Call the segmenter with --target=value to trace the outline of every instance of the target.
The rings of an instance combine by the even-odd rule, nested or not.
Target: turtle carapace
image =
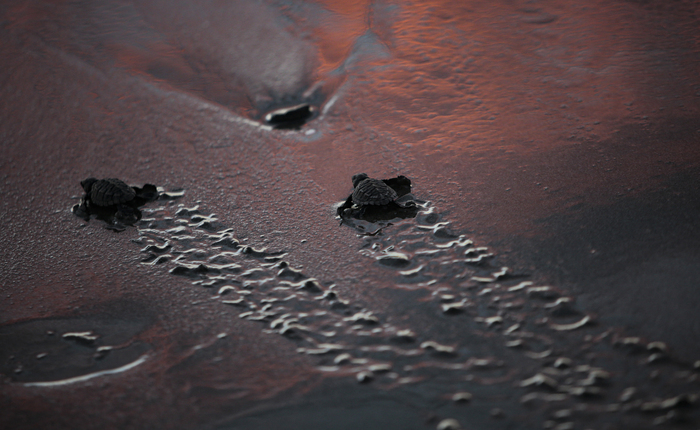
[[[398,197],[396,191],[387,185],[384,181],[376,179],[370,178],[364,172],[353,176],[352,180],[354,188],[352,195],[352,200],[354,204],[360,207],[367,206],[383,206],[395,201]]]

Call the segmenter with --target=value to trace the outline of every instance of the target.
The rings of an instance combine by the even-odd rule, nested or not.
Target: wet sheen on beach
[[[700,296],[696,292],[700,258],[700,7],[693,1],[604,2],[518,1],[342,2],[336,1],[182,2],[112,0],[96,3],[34,1],[0,4],[0,135],[1,245],[0,270],[0,427],[15,429],[123,428],[548,429],[696,428],[700,422]],[[86,194],[80,183],[89,178],[119,178],[130,186],[157,185],[125,224],[95,205],[92,213],[72,213]],[[376,201],[354,194],[353,176],[363,172],[388,184]]]

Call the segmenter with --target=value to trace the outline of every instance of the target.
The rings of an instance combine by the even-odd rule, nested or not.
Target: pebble
[[[457,420],[450,418],[448,419],[444,419],[437,425],[436,429],[439,430],[457,430],[461,429],[461,425],[460,424]]]
[[[467,403],[471,401],[473,397],[472,393],[466,392],[457,392],[459,393],[455,393],[452,397],[453,402],[458,403]]]

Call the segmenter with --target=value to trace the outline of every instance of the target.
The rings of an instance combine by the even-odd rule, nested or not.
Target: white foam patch
[[[85,375],[54,381],[30,382],[22,384],[28,387],[56,387],[63,386],[86,381],[92,379],[108,375],[123,373],[136,367],[143,363],[148,359],[148,355],[145,354],[133,362],[117,368],[91,373]]]

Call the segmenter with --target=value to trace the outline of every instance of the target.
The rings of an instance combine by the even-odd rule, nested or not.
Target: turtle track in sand
[[[606,426],[610,428],[650,428],[660,425],[683,428],[698,420],[697,403],[700,390],[699,364],[676,361],[664,343],[624,335],[623,329],[598,325],[594,317],[577,308],[575,298],[553,286],[539,285],[497,264],[488,249],[476,246],[467,237],[453,233],[448,224],[429,202],[421,202],[417,218],[375,224],[357,221],[360,254],[394,274],[396,294],[412,304],[412,315],[397,323],[380,311],[343,301],[343,292],[331,282],[316,279],[285,262],[286,252],[248,246],[200,205],[189,207],[172,200],[157,208],[144,208],[144,217],[137,226],[144,265],[163,265],[171,274],[190,278],[194,286],[209,290],[213,300],[230,307],[233,316],[261,322],[263,332],[281,335],[296,343],[298,352],[316,357],[319,370],[330,376],[349,376],[383,389],[412,392],[438,405],[472,398],[472,404],[490,408],[493,418],[505,410],[527,428],[532,424],[560,430]],[[420,321],[427,318],[440,324],[438,332]]]

